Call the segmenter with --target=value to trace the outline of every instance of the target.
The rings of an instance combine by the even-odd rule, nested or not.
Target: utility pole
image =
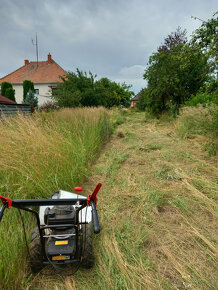
[[[32,43],[35,47],[36,45],[36,51],[37,65],[38,68],[38,44],[37,35],[37,31],[36,33],[36,37],[35,44],[32,38]]]

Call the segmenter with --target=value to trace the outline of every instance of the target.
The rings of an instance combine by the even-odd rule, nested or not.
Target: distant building
[[[11,73],[0,79],[0,84],[3,82],[10,82],[13,86],[14,91],[15,89],[15,97],[17,103],[22,103],[23,99],[23,80],[31,80],[34,84],[35,94],[38,98],[38,104],[41,105],[51,100],[52,91],[56,88],[57,84],[62,81],[58,76],[65,76],[66,72],[53,60],[51,54],[48,54],[48,58],[47,61],[39,61],[38,63],[34,61],[29,62],[29,60],[25,60],[23,66]]]
[[[131,103],[130,107],[133,108],[135,108],[138,101],[141,96],[142,96],[144,89],[143,89],[136,95],[135,96],[135,97],[131,99]]]

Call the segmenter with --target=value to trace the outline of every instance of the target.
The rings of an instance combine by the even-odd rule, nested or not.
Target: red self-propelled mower
[[[92,248],[92,224],[94,233],[99,233],[100,231],[98,216],[96,208],[97,200],[97,194],[102,185],[99,182],[92,194],[87,197],[78,194],[82,191],[82,187],[75,187],[75,193],[60,190],[54,193],[50,199],[13,200],[0,196],[3,205],[0,210],[0,222],[4,214],[6,208],[10,209],[12,207],[29,212],[35,215],[37,226],[33,231],[31,241],[28,250],[30,258],[30,263],[32,271],[36,273],[43,269],[44,265],[51,265],[58,273],[62,274],[67,265],[75,265],[74,269],[78,269],[80,265],[89,268],[93,266],[94,262],[94,258]],[[32,209],[31,207],[39,207],[39,210]]]

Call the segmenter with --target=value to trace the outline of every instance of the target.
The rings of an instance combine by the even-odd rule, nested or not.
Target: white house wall
[[[15,91],[15,99],[18,104],[22,103],[23,99],[23,86],[21,85],[14,85],[13,83],[13,88]]]
[[[52,100],[51,97],[51,88],[48,86],[54,86],[54,84],[34,84],[34,89],[39,89],[39,95],[37,94],[34,95],[38,97],[38,104],[39,106],[47,102]],[[15,98],[17,103],[19,104],[23,102],[23,85],[21,84],[13,84],[13,88],[15,91]]]

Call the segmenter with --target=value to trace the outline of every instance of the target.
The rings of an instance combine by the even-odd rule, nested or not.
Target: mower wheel
[[[82,225],[83,241],[82,258],[81,265],[86,268],[90,268],[94,266],[94,258],[92,244],[92,236],[91,223],[90,223]]]
[[[32,235],[29,249],[30,253],[30,263],[32,272],[36,273],[40,271],[43,267],[43,263],[42,248],[39,232],[38,227],[37,227],[33,230]]]

